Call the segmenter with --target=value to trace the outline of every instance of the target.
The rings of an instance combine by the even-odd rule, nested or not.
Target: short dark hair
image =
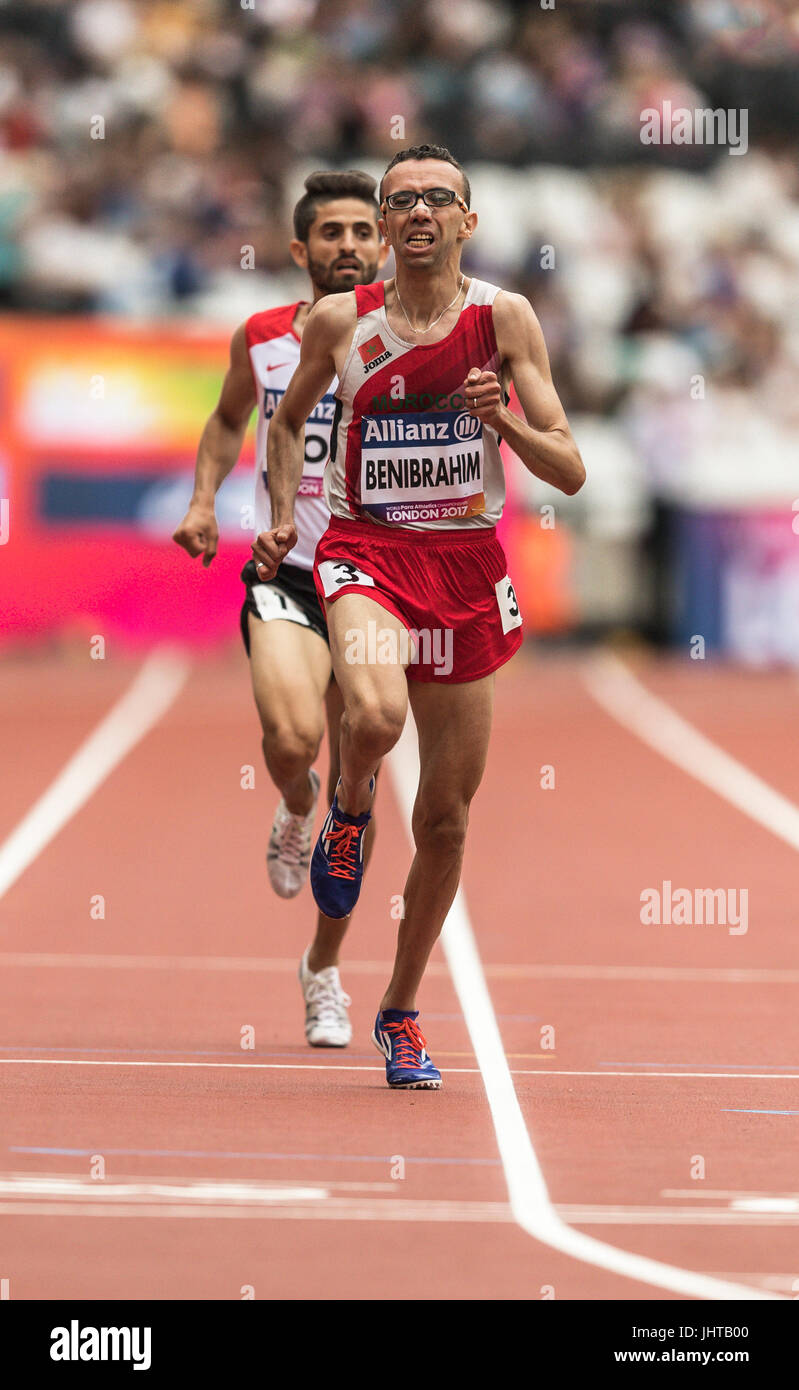
[[[459,162],[447,148],[439,145],[421,144],[398,151],[388,165],[381,180],[379,196],[382,204],[383,198],[383,184],[387,173],[397,164],[410,160],[437,160],[449,163],[460,172],[463,182],[463,196],[467,206],[470,206],[471,191],[469,181],[463,168]]]
[[[362,201],[370,207],[377,221],[379,207],[375,196],[376,180],[361,171],[349,170],[345,171],[318,171],[309,175],[304,182],[305,192],[294,209],[293,218],[294,233],[297,240],[305,242],[320,205],[342,198],[354,198]]]

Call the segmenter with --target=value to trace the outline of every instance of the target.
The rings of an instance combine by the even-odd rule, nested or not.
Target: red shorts
[[[409,631],[407,678],[419,681],[457,683],[479,680],[507,662],[522,643],[522,619],[501,546],[493,528],[423,532],[333,518],[317,547],[313,574],[320,603],[333,603],[342,593],[361,593],[392,613]],[[390,661],[392,630],[381,630],[376,622],[366,634],[352,634],[363,648],[356,660]]]

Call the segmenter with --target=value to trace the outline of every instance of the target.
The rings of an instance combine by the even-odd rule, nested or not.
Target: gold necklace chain
[[[431,330],[440,320],[448,310],[452,308],[460,296],[465,278],[463,273],[461,273],[460,280],[456,294],[452,301],[443,309],[436,319],[429,324],[424,329],[418,330],[413,327],[406,312],[399,293],[398,284],[396,278],[394,287],[398,302],[411,332],[416,336],[420,336]]]

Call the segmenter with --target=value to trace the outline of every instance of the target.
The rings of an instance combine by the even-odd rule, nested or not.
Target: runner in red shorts
[[[523,622],[495,529],[505,498],[499,442],[503,437],[533,474],[571,495],[582,486],[586,474],[552,381],[541,329],[527,299],[461,273],[461,253],[478,226],[465,173],[447,149],[423,145],[402,151],[390,162],[381,185],[381,231],[396,253],[396,278],[320,302],[309,315],[299,365],[272,422],[268,442],[273,528],[260,534],[253,548],[261,577],[269,577],[297,540],[292,510],[301,474],[304,421],[336,374],[338,403],[324,488],[332,519],[316,550],[315,580],[328,620],[334,669],[344,702],[340,741],[341,779],[310,864],[312,887],[319,908],[333,918],[349,913],[361,890],[363,834],[369,820],[376,766],[403,732],[409,698],[418,730],[421,774],[412,820],[416,850],[407,881],[394,970],[377,1015],[372,1039],[386,1057],[387,1081],[392,1087],[437,1089],[442,1082],[417,1023],[416,996],[432,948],[458,887],[470,803],[484,771],[492,713],[494,673],[520,647]],[[515,418],[506,405],[512,380],[526,419]]]

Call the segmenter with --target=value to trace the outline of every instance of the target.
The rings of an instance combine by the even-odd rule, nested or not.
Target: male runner
[[[250,660],[253,689],[263,731],[263,753],[267,768],[282,796],[276,812],[266,857],[273,890],[288,899],[299,893],[307,874],[319,779],[312,767],[321,742],[326,704],[331,763],[328,799],[332,799],[337,779],[341,695],[332,677],[326,621],[314,588],[312,571],[315,547],[330,518],[322,490],[322,476],[328,453],[335,401],[328,392],[308,413],[296,510],[297,540],[291,558],[270,581],[261,582],[251,559],[241,573],[247,591],[241,614],[241,632]],[[301,338],[312,304],[301,302],[255,314],[233,333],[229,366],[217,406],[204,428],[197,455],[194,494],[188,512],[172,538],[208,566],[217,552],[218,532],[214,507],[215,494],[237,461],[253,407],[258,406],[255,484],[255,533],[270,526],[270,507],[266,479],[266,438],[271,419],[299,361]],[[305,179],[306,192],[295,208],[291,257],[310,274],[314,303],[372,281],[388,253],[377,230],[376,182],[365,174],[320,172]],[[334,920],[320,911],[315,936],[299,967],[306,1008],[305,1036],[312,1046],[345,1046],[351,1038],[347,996],[341,988],[337,956],[349,919],[338,912]]]
[[[346,708],[341,722],[340,781],[312,859],[311,879],[317,903],[333,919],[350,911],[358,895],[363,868],[363,836],[370,817],[376,765],[400,737],[409,699],[419,733],[420,779],[412,820],[416,851],[407,881],[393,974],[378,1011],[372,1040],[385,1055],[387,1082],[394,1087],[436,1089],[442,1084],[416,1020],[416,995],[429,955],[458,886],[470,802],[484,773],[492,711],[494,673],[521,643],[521,615],[494,530],[505,500],[499,439],[504,438],[532,473],[571,495],[581,487],[586,473],[552,382],[542,332],[528,300],[460,273],[461,252],[478,225],[464,171],[447,149],[425,145],[400,151],[390,163],[381,184],[381,230],[395,251],[396,278],[321,302],[311,314],[298,369],[269,430],[269,470],[273,523],[252,549],[265,577],[297,542],[292,507],[302,471],[302,428],[307,414],[337,374],[337,425],[324,482],[332,520],[316,551],[315,580],[326,607],[334,669]],[[389,661],[390,641],[365,660],[353,659],[357,636],[371,630],[392,637],[397,660]],[[452,666],[435,662],[426,633],[442,629],[452,635]],[[506,408],[512,379],[525,415],[523,422]],[[424,659],[401,659],[410,630]]]

